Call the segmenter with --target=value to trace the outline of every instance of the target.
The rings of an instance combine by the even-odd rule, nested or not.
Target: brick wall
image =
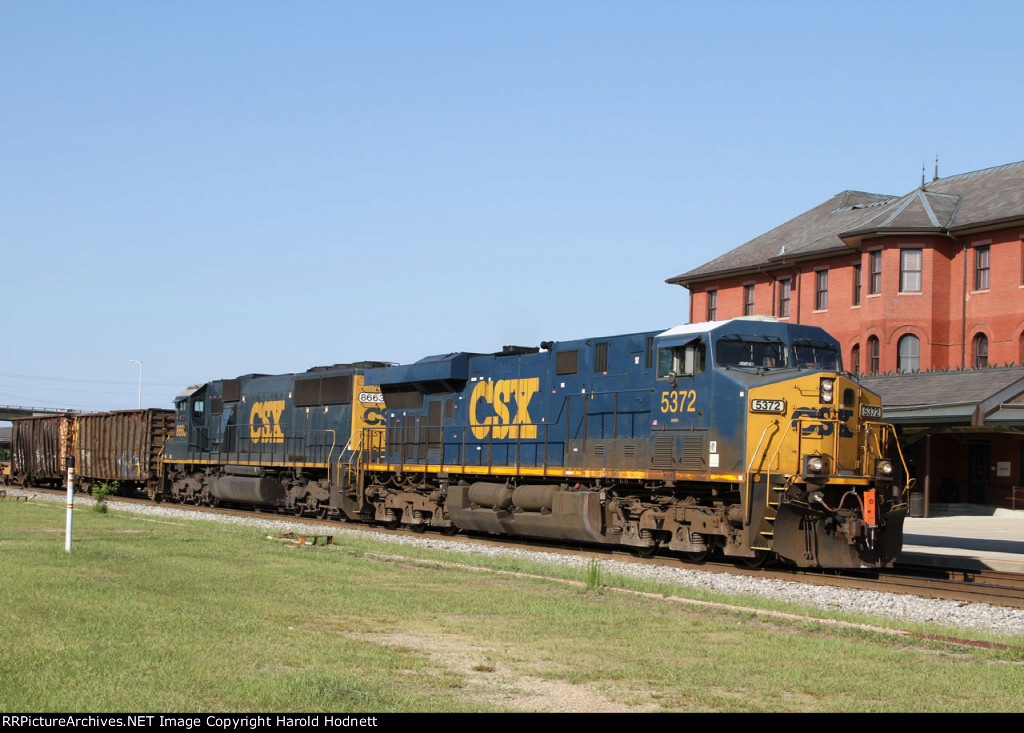
[[[919,369],[959,367],[963,358],[970,367],[974,360],[974,338],[982,333],[988,341],[988,363],[1021,362],[1024,331],[1024,232],[1019,226],[958,240],[939,236],[889,236],[865,241],[862,252],[843,253],[763,273],[721,279],[711,284],[694,285],[691,297],[691,321],[707,321],[708,290],[717,291],[717,321],[744,315],[745,286],[754,285],[754,314],[779,316],[779,279],[792,278],[790,313],[784,320],[819,326],[830,332],[841,342],[848,367],[852,367],[851,352],[859,344],[861,371],[867,371],[868,338],[875,337],[879,342],[879,370],[885,372],[897,370],[900,339],[909,334],[919,339]],[[901,254],[902,250],[920,250],[920,291],[901,291]],[[975,288],[979,249],[988,247],[988,288]],[[881,252],[881,288],[878,294],[869,293],[872,252]],[[827,271],[827,308],[816,308],[818,271]],[[854,265],[861,265],[861,304],[854,303]]]

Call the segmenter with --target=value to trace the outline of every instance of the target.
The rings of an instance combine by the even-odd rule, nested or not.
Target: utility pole
[[[138,364],[139,370],[138,397],[138,409],[142,409],[142,389],[143,367],[143,363],[141,360],[137,360],[131,359],[130,362]]]

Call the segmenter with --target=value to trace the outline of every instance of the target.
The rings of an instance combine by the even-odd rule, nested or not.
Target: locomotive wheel
[[[330,509],[326,506],[321,506],[315,514],[316,518],[320,520],[326,520]]]
[[[454,525],[449,526],[440,528],[440,533],[445,536],[453,536],[459,533],[459,528]]]
[[[420,524],[415,524],[409,525],[409,528],[412,532],[420,534],[425,532],[427,528],[427,525],[423,523],[418,523]]]
[[[711,558],[714,552],[714,547],[709,547],[704,550],[698,551],[683,552],[682,554],[684,559],[688,562],[694,564],[704,564]]]
[[[741,565],[750,569],[759,569],[765,567],[768,563],[774,559],[775,555],[773,552],[766,550],[755,550],[755,555],[752,557],[740,558]]]
[[[631,548],[635,555],[640,558],[649,558],[654,556],[657,552],[659,548],[657,543],[654,544],[646,547],[640,547],[636,546]]]

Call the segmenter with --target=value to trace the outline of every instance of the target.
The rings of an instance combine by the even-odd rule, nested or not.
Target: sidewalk
[[[904,527],[904,549],[897,562],[935,565],[941,567],[951,566],[1024,573],[1024,512],[971,504],[931,504],[931,518],[907,518]]]

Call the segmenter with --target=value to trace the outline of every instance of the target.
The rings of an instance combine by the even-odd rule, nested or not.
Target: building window
[[[754,315],[754,304],[755,288],[754,284],[744,285],[744,315],[749,316]]]
[[[851,362],[852,372],[855,376],[860,374],[860,345],[854,345],[851,352]]]
[[[902,249],[901,254],[900,277],[900,292],[906,293],[911,292],[921,292],[922,288],[922,249]]]
[[[915,335],[907,334],[900,338],[898,344],[898,371],[901,373],[912,373],[920,370],[920,341]]]
[[[870,267],[869,274],[869,294],[879,294],[881,291],[881,275],[882,253],[880,249],[869,253],[869,263]]]
[[[975,247],[975,290],[989,290],[990,246],[986,246]]]
[[[879,372],[880,360],[880,346],[879,339],[872,335],[868,340],[868,360],[869,358],[868,370],[870,374],[876,374]]]
[[[973,344],[973,356],[974,354],[973,364],[974,368],[984,368],[988,366],[988,340],[986,334],[980,333],[974,337]]]
[[[790,317],[790,312],[791,288],[792,282],[790,278],[786,278],[779,281],[779,301],[778,314],[780,318]]]
[[[820,270],[815,273],[816,287],[815,310],[826,310],[828,306],[828,270]]]
[[[706,321],[713,321],[716,319],[717,311],[717,290],[709,290],[707,293],[707,314]]]
[[[853,267],[853,305],[857,306],[861,304],[862,274],[862,268],[860,264],[855,264]]]

